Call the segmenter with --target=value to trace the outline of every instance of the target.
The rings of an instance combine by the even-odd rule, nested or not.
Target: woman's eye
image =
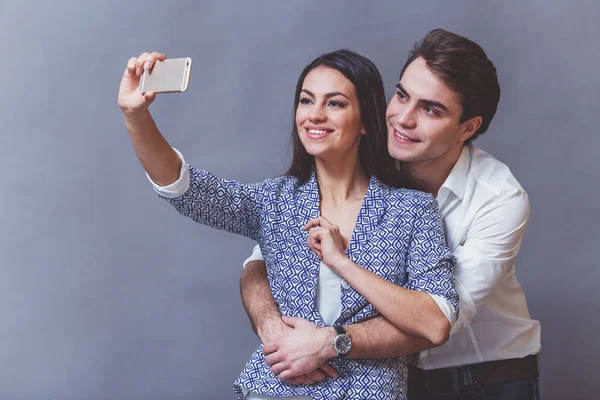
[[[396,92],[399,99],[401,100],[405,100],[406,98],[406,97],[402,92],[398,91]]]
[[[310,99],[306,98],[301,98],[299,101],[299,103],[304,104],[309,104],[311,103]]]
[[[344,104],[338,101],[330,101],[329,105],[335,107],[343,107],[344,105]]]

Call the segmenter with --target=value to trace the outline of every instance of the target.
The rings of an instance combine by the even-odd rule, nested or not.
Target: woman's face
[[[346,156],[357,156],[361,135],[365,133],[361,119],[359,102],[354,85],[341,73],[334,69],[326,67],[317,67],[309,72],[304,80],[296,112],[296,124],[300,140],[308,153],[317,158],[336,160]]]

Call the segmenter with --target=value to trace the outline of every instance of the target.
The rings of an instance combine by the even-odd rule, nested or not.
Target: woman
[[[379,307],[391,318],[396,310],[386,308],[386,300],[366,286],[371,303],[352,287],[340,289],[339,304],[323,304],[317,300],[323,293],[329,262],[339,272],[348,268],[360,268],[370,282],[393,284],[411,294],[409,304],[419,313],[408,310],[402,318],[393,318],[407,332],[425,337],[448,321],[427,293],[446,299],[456,309],[457,297],[452,284],[453,258],[446,246],[435,202],[432,196],[420,192],[395,188],[393,161],[386,151],[385,100],[380,74],[371,61],[347,49],[322,55],[306,67],[298,80],[295,98],[295,122],[292,134],[294,153],[291,165],[285,176],[250,185],[224,180],[185,164],[182,156],[168,145],[152,120],[148,108],[155,96],[151,92],[141,96],[137,91],[140,73],[165,56],[155,53],[130,59],[121,83],[119,101],[135,151],[159,194],[168,199],[179,212],[209,226],[246,236],[259,242],[266,263],[272,292],[282,315],[303,318],[321,326],[355,323],[379,315]],[[238,399],[271,396],[321,399],[364,398],[390,399],[405,398],[406,363],[404,358],[377,360],[331,359],[331,363],[340,373],[340,377],[309,385],[295,385],[279,379],[269,368],[259,347],[234,385]]]

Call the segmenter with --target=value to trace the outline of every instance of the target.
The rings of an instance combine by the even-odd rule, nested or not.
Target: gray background
[[[175,1],[98,2],[0,1],[0,185],[0,399],[232,399],[231,384],[257,344],[239,300],[238,283],[242,262],[254,244],[250,240],[206,228],[180,216],[154,195],[131,148],[116,101],[118,84],[128,57],[158,49],[171,57],[191,56],[195,64],[189,92],[159,97],[151,110],[167,138],[194,164],[227,178],[255,182],[280,173],[285,165],[294,85],[301,69],[319,53],[349,47],[373,59],[380,68],[390,96],[410,45],[432,28],[443,27],[477,40],[498,67],[503,93],[498,113],[488,133],[475,142],[508,164],[531,196],[532,218],[517,263],[517,274],[527,295],[532,316],[542,321],[543,339],[541,390],[544,399],[598,399],[599,274],[596,261],[599,238],[597,149],[600,144],[596,126],[599,110],[599,3],[591,1],[426,1],[404,2],[328,1],[278,2]]]

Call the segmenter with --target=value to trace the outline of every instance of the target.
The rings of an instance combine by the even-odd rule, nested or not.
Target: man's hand
[[[281,318],[276,319],[271,319],[264,321],[259,331],[258,335],[263,343],[276,343],[276,342],[292,332],[295,329],[285,324]],[[298,376],[288,379],[290,383],[297,385],[301,384],[306,385],[313,384],[324,380],[328,376],[322,371],[318,369],[316,370],[304,375]],[[333,367],[329,367],[335,371]]]
[[[242,299],[253,328],[259,337],[262,343],[275,343],[284,336],[293,331],[293,327],[286,325],[282,319],[278,308],[271,293],[267,276],[266,267],[263,261],[252,261],[246,267],[242,274],[240,281]],[[303,384],[308,385],[324,380],[327,376],[325,370],[330,374],[337,372],[331,366],[325,365],[324,370],[318,369],[307,374],[294,377],[288,380],[290,383],[298,385]]]
[[[282,380],[289,380],[292,384],[299,381],[293,378],[304,376],[315,381],[322,381],[328,376],[334,378],[339,377],[339,373],[330,365],[325,362],[336,355],[332,343],[335,333],[332,327],[321,328],[303,319],[283,316],[283,320],[287,326],[294,329],[275,342],[264,343],[263,351],[267,364],[271,366],[271,370]]]
[[[285,324],[281,317],[277,318],[271,318],[267,320],[263,320],[261,327],[257,327],[258,335],[260,339],[263,344],[270,343],[274,343],[293,331],[293,328]]]

